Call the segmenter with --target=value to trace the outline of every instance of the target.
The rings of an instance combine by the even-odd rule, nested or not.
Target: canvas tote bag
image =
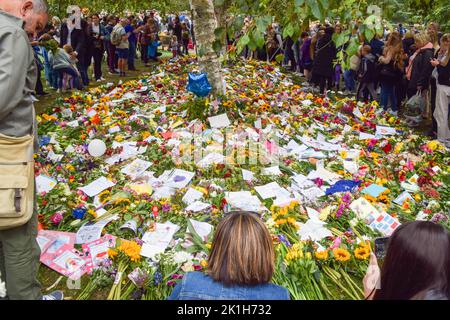
[[[29,221],[33,215],[35,194],[34,191],[35,184],[34,167],[34,136],[33,134],[17,138],[0,134],[0,230],[11,229],[23,225]]]

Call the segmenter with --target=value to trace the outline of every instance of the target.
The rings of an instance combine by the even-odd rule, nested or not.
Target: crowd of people
[[[307,79],[304,84],[317,93],[325,94],[329,91],[340,92],[344,95],[354,95],[359,100],[377,100],[385,111],[397,116],[401,108],[408,124],[412,127],[418,126],[425,120],[432,119],[432,124],[426,134],[450,147],[450,133],[448,123],[448,110],[450,95],[450,34],[442,34],[437,23],[432,22],[421,30],[413,25],[408,31],[401,23],[392,33],[386,29],[383,34],[378,34],[368,42],[356,23],[351,27],[338,24],[314,25],[308,30],[304,31],[298,39],[287,38],[283,40],[281,27],[277,24],[270,25],[265,34],[265,47],[251,51],[247,46],[243,51],[242,56],[247,59],[252,58],[263,60],[274,61],[279,53],[284,55],[283,65],[294,72],[298,72]],[[346,44],[336,48],[335,40],[348,28],[349,40],[354,38],[359,45],[357,52],[351,56],[346,56]],[[251,23],[251,19],[247,18],[242,32],[238,37],[243,34]],[[343,68],[341,61],[349,61]],[[353,41],[348,41],[347,45]]]
[[[144,13],[119,17],[113,15],[91,14],[84,11],[78,19],[72,15],[62,20],[58,17],[54,16],[45,28],[32,43],[34,47],[36,60],[40,71],[45,69],[45,77],[50,87],[60,92],[65,89],[82,89],[88,85],[93,78],[98,82],[104,81],[102,69],[103,60],[107,65],[109,74],[125,77],[127,71],[136,71],[135,59],[140,58],[145,66],[149,66],[150,61],[159,61],[162,31],[171,39],[166,44],[172,53],[172,59],[189,53],[189,49],[193,47],[193,24],[187,16],[178,16],[170,15],[164,21],[154,10]],[[39,95],[45,95],[41,80],[39,76],[35,92]],[[93,70],[91,79],[89,70],[91,65]]]

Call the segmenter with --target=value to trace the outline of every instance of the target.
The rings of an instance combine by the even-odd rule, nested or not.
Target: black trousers
[[[148,55],[148,45],[141,44],[140,47],[141,54],[141,58],[142,62],[146,64],[149,60]]]
[[[187,55],[188,53],[188,51],[189,39],[183,39],[183,53]]]
[[[94,61],[94,71],[95,79],[98,80],[102,77],[102,62],[104,54],[104,52],[103,48],[94,48],[92,53]]]
[[[431,103],[432,123],[432,132],[437,134],[437,124],[436,120],[434,116],[434,112],[436,107],[436,102],[437,86],[436,79],[432,78],[431,79],[431,88],[430,92],[431,98]]]
[[[41,79],[41,71],[42,69],[38,67],[37,78],[37,80],[35,90],[36,94],[38,94],[39,95],[44,93],[43,85]]]
[[[332,77],[330,76],[323,76],[319,75],[317,80],[320,88],[320,93],[324,94],[326,89],[331,88],[332,86]]]

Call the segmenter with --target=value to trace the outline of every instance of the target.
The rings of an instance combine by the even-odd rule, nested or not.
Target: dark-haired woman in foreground
[[[233,212],[226,216],[219,224],[213,241],[208,263],[208,271],[206,275],[200,272],[191,272],[186,274],[181,282],[174,289],[168,300],[289,300],[289,292],[284,288],[270,283],[274,270],[274,250],[271,237],[264,223],[256,213],[246,212]]]
[[[450,236],[445,228],[432,222],[422,221],[414,221],[402,225],[394,232],[389,241],[387,252],[381,272],[381,280],[377,288],[372,289],[379,270],[375,255],[372,253],[368,272],[364,280],[364,285],[367,299],[380,300],[448,300],[450,296]]]

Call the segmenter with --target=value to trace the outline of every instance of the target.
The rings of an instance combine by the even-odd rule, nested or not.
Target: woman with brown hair
[[[284,288],[270,283],[274,271],[275,255],[271,236],[264,223],[258,214],[251,212],[240,211],[229,213],[219,224],[213,241],[208,263],[207,275],[200,272],[191,272],[186,274],[181,282],[174,289],[168,300],[289,300],[289,292]]]
[[[364,286],[366,294],[366,299],[381,300],[448,300],[450,296],[450,236],[447,230],[441,225],[427,221],[414,221],[402,225],[393,233],[388,242],[388,246],[380,276],[380,272],[374,253],[371,257],[368,273],[364,279]],[[379,278],[379,287],[373,287]]]
[[[389,36],[384,49],[383,54],[379,59],[380,66],[379,77],[381,85],[380,103],[384,110],[389,112],[394,115],[397,115],[398,103],[398,98],[395,89],[395,84],[401,80],[404,66],[402,43],[400,34],[397,32],[392,32]],[[392,110],[388,110],[388,103],[390,99]]]

